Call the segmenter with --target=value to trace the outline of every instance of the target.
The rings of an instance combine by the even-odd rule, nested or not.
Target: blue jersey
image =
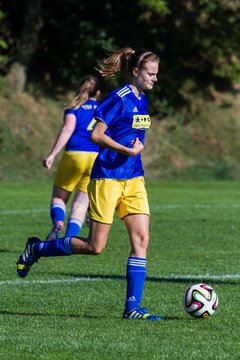
[[[134,94],[130,86],[127,84],[110,93],[97,108],[95,112],[95,118],[105,123],[108,127],[106,134],[119,143],[129,148],[133,147],[132,142],[137,136],[144,145],[145,133],[147,129],[149,129],[151,123],[147,108],[148,102],[143,92],[140,99]],[[124,180],[144,175],[141,158],[141,154],[133,156],[127,156],[112,150],[101,148],[93,166],[91,175],[91,179],[101,179],[106,178]]]
[[[95,152],[99,152],[99,147],[90,140],[90,135],[96,121],[94,118],[94,112],[96,108],[99,103],[94,100],[89,100],[76,109],[72,108],[64,110],[64,116],[71,114],[75,115],[76,119],[76,125],[72,135],[66,145],[65,151],[76,151]]]

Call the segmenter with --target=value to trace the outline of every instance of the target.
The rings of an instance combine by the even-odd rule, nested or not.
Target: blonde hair
[[[70,108],[74,108],[76,109],[80,107],[83,104],[91,97],[95,97],[100,88],[99,84],[99,80],[95,77],[91,75],[87,76],[86,76],[80,80],[79,88],[76,92],[74,97],[66,107],[66,109]]]
[[[159,63],[160,60],[158,56],[151,51],[147,49],[142,49],[134,51],[131,47],[127,47],[117,50],[107,50],[108,57],[103,59],[103,61],[99,63],[96,69],[103,77],[113,76],[118,72],[129,72],[131,76],[134,68],[139,68],[139,69],[143,68],[144,64],[147,62],[155,62]]]

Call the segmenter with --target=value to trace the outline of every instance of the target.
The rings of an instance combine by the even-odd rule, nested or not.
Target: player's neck
[[[131,87],[132,91],[139,100],[141,97],[141,89],[139,89],[136,85],[130,84],[132,85],[128,85]]]

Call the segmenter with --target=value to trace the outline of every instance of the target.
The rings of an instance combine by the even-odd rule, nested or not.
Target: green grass
[[[59,258],[43,258],[34,266],[26,279],[17,278],[15,262],[23,249],[27,236],[36,235],[44,239],[50,227],[50,221],[48,212],[52,183],[27,181],[10,183],[0,182],[1,197],[0,208],[1,242],[0,283],[1,288],[0,309],[0,357],[5,360],[20,359],[47,359],[51,360],[98,359],[236,359],[240,358],[239,338],[240,316],[239,265],[240,209],[239,196],[240,182],[165,182],[147,183],[151,212],[151,240],[149,248],[147,265],[148,275],[144,292],[143,305],[152,306],[153,312],[163,316],[168,320],[161,322],[127,321],[121,320],[125,296],[125,270],[127,257],[130,249],[128,237],[122,222],[116,218],[111,230],[107,247],[99,257],[75,256]],[[214,287],[219,297],[219,308],[211,318],[200,320],[192,318],[184,312],[182,305],[183,294],[191,284],[205,282]],[[88,228],[84,226],[82,234],[87,234]]]

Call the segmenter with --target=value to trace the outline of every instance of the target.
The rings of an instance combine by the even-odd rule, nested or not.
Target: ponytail
[[[142,49],[134,51],[131,47],[126,47],[118,50],[108,50],[107,53],[108,57],[104,58],[102,62],[99,63],[96,69],[100,74],[101,76],[105,77],[112,76],[119,72],[128,72],[132,75],[133,68],[142,68],[146,62],[155,62],[159,63],[159,57],[151,51],[146,49]]]
[[[103,60],[102,62],[98,64],[98,68],[96,69],[103,77],[112,76],[116,74],[118,72],[126,71],[128,68],[128,61],[131,55],[134,51],[131,47],[127,47],[117,50],[108,50],[107,53],[108,57],[104,59]]]
[[[95,97],[100,88],[99,84],[99,80],[95,77],[90,75],[81,79],[79,87],[74,97],[66,107],[67,109],[69,108],[73,108],[77,109],[91,97]]]

